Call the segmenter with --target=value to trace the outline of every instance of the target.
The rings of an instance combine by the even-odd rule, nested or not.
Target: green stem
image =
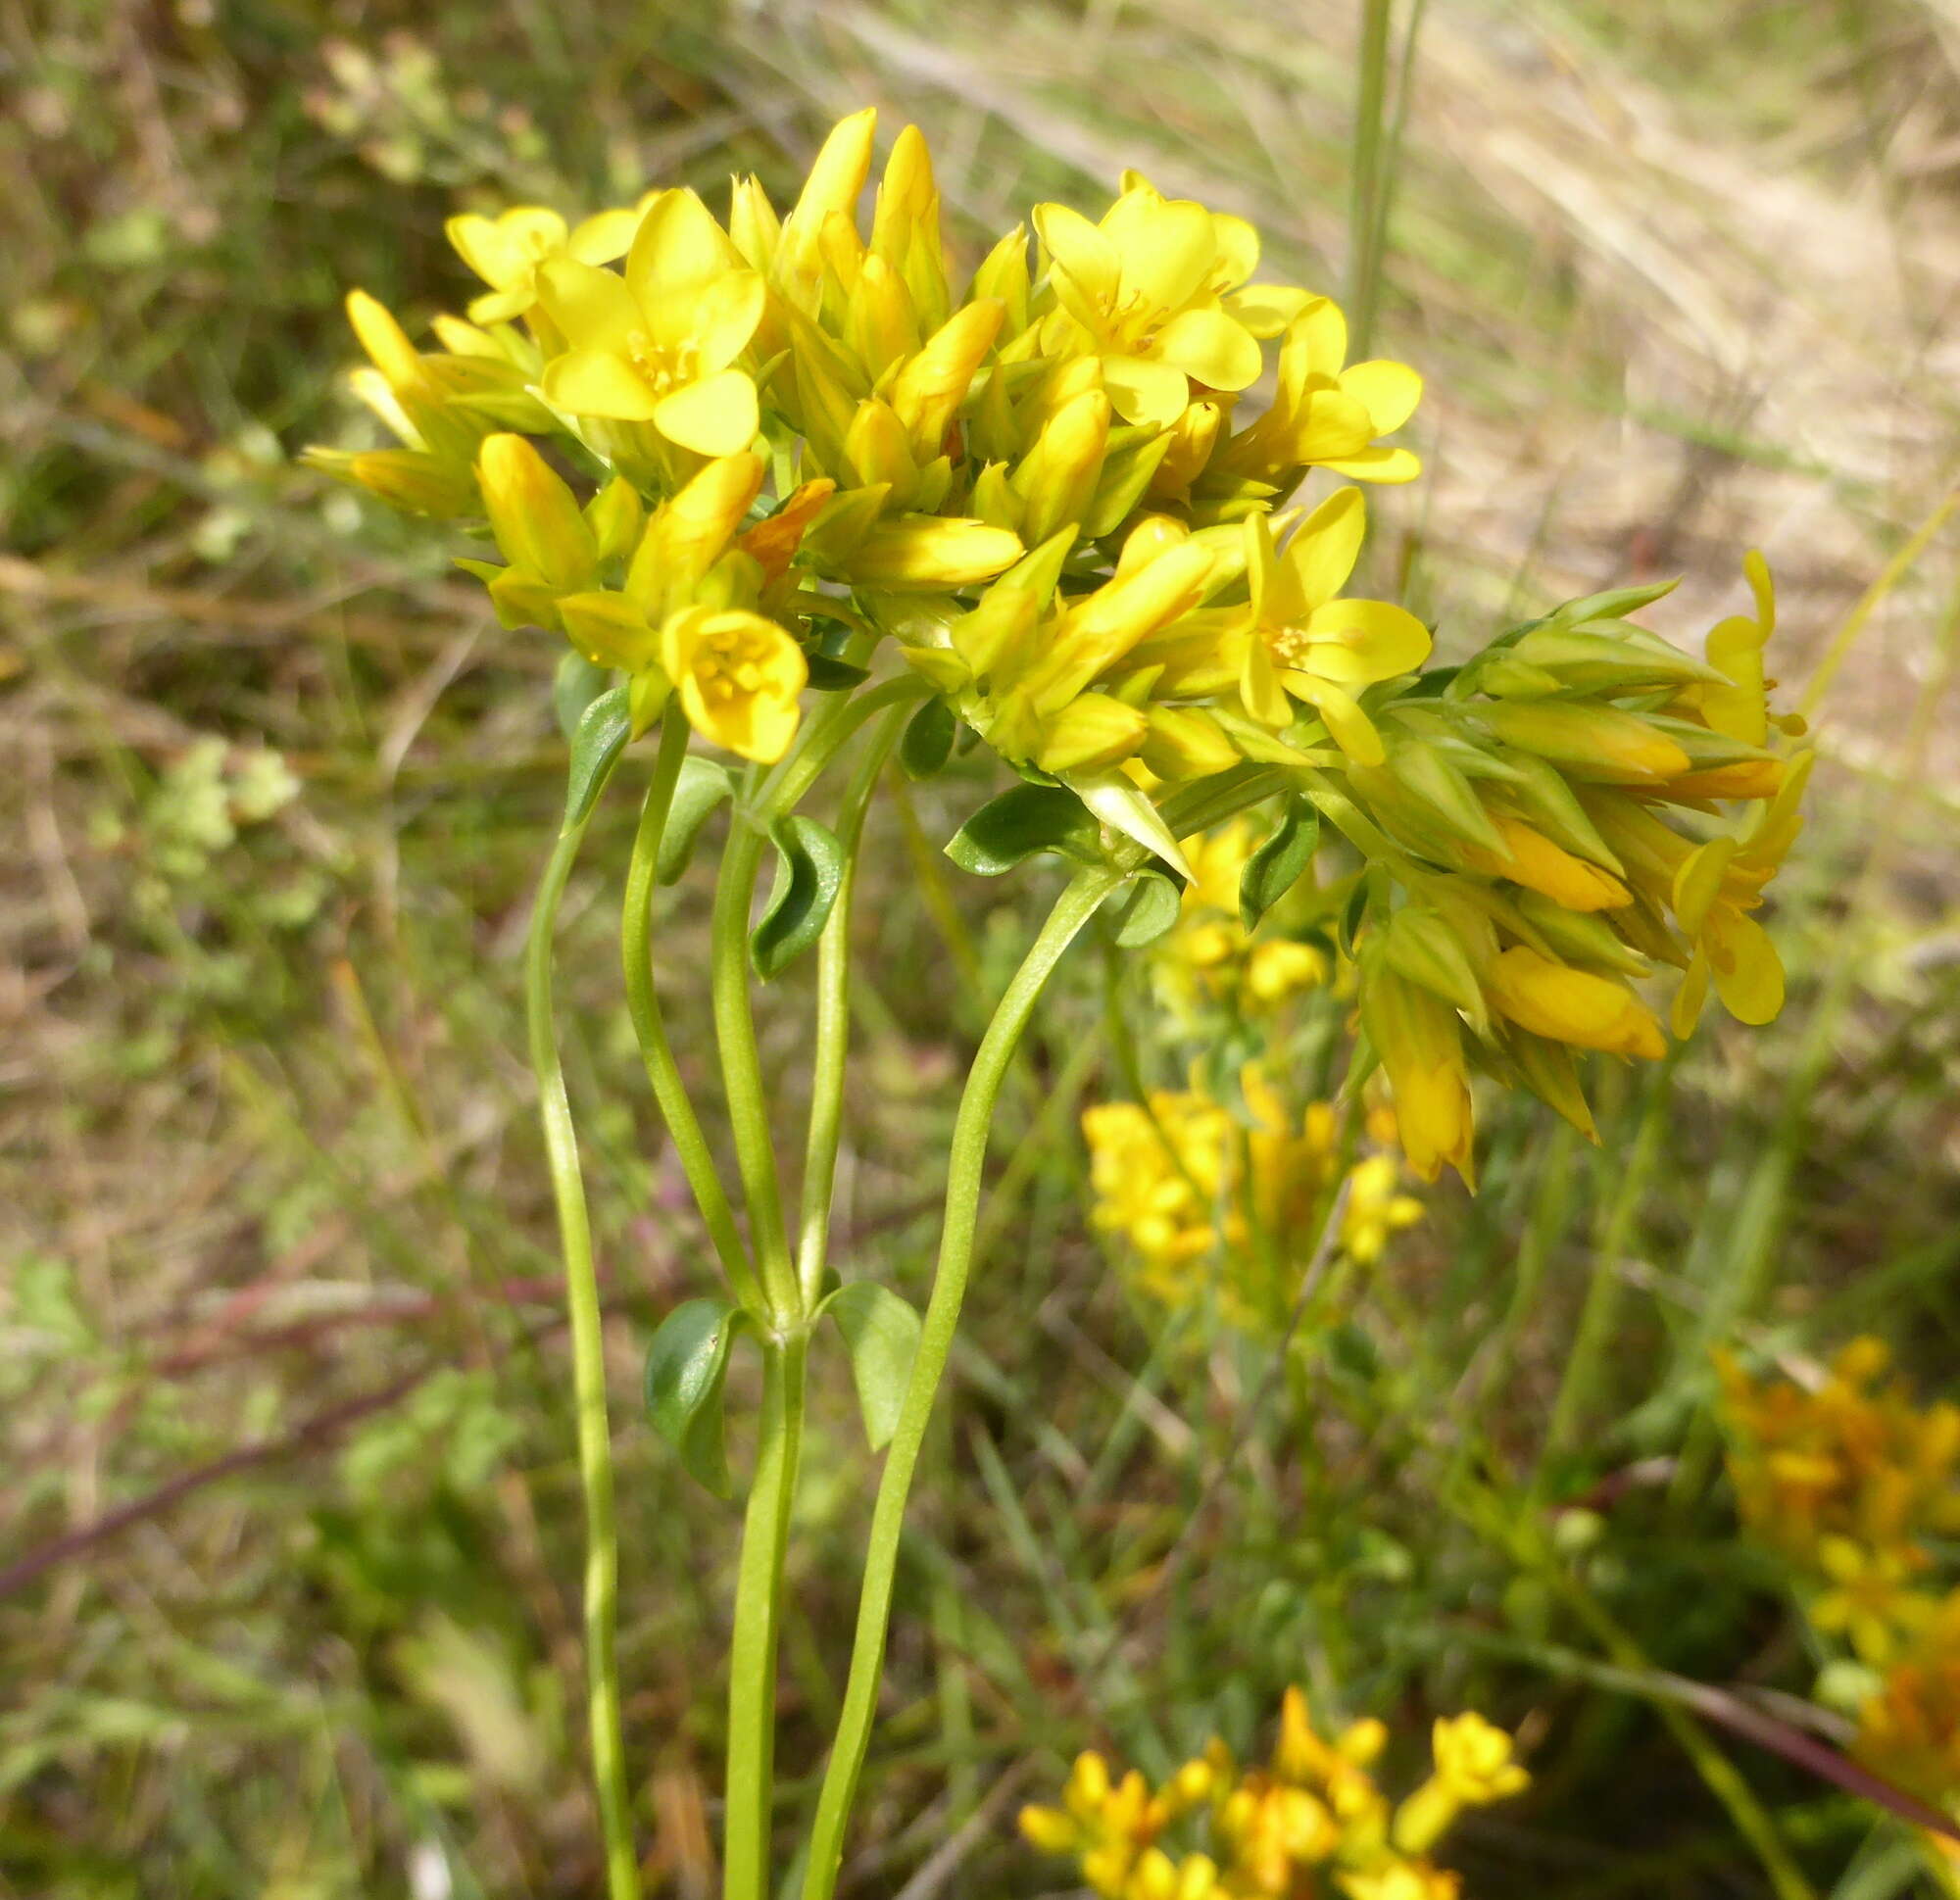
[[[577,1445],[587,1530],[584,1603],[591,1747],[611,1900],[639,1900],[640,1887],[625,1772],[614,1641],[617,1565],[612,1468],[606,1394],[602,1318],[590,1227],[572,1120],[554,1034],[551,991],[553,939],[560,903],[585,829],[582,821],[561,832],[541,880],[529,931],[525,967],[529,1043],[562,1242],[572,1350]]]
[[[744,1521],[731,1647],[724,1820],[724,1900],[768,1900],[770,1890],[777,1657],[784,1561],[798,1471],[805,1406],[808,1335],[802,1331],[764,1344],[764,1379],[757,1465]]]
[[[956,1332],[971,1257],[984,1165],[995,1106],[1013,1052],[1047,981],[1077,933],[1122,879],[1119,873],[1100,867],[1080,872],[1065,889],[1002,999],[982,1042],[963,1091],[952,1142],[939,1261],[901,1415],[878,1487],[842,1715],[820,1791],[803,1900],[830,1900],[841,1869],[845,1829],[868,1745],[882,1668],[907,1493]]]
[[[849,1039],[849,946],[858,851],[872,791],[911,709],[906,704],[894,705],[858,760],[840,804],[835,830],[844,856],[840,885],[818,946],[816,1027],[811,1101],[803,1183],[798,1273],[804,1311],[815,1309],[827,1261],[837,1155],[840,1145],[845,1072]]]
[[[1357,60],[1357,90],[1352,150],[1348,314],[1353,352],[1357,359],[1368,355],[1379,292],[1387,164],[1385,108],[1389,58],[1391,0],[1361,0],[1362,25]]]
[[[760,1271],[765,1308],[774,1329],[786,1329],[799,1322],[802,1307],[790,1254],[749,987],[748,937],[751,905],[765,834],[738,810],[725,848],[713,909],[710,951],[713,1019],[740,1176],[748,1208],[751,1240]]]
[[[652,971],[651,923],[659,849],[690,731],[677,708],[670,708],[663,723],[654,774],[644,801],[629,866],[622,915],[621,950],[628,1005],[646,1071],[677,1155],[732,1291],[746,1308],[761,1310],[761,1291],[708,1143],[683,1083],[666,1034]]]

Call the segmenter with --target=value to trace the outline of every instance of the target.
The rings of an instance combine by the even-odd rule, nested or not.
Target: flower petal
[[[1378,766],[1386,760],[1385,748],[1376,727],[1354,700],[1336,685],[1296,670],[1283,676],[1288,690],[1316,708],[1338,746],[1352,761],[1363,766]]]
[[[1218,249],[1211,213],[1192,200],[1162,200],[1153,193],[1138,190],[1123,194],[1105,216],[1101,228],[1120,259],[1122,289],[1126,295],[1139,294],[1160,311],[1179,311],[1205,286],[1215,263]]]
[[[1785,999],[1785,978],[1781,960],[1766,931],[1751,918],[1727,906],[1717,906],[1708,917],[1705,936],[1716,990],[1729,1013],[1744,1024],[1761,1025],[1772,1021],[1780,1012]]]
[[[624,357],[603,349],[578,349],[555,359],[545,369],[540,384],[546,401],[554,407],[573,414],[620,420],[647,420],[653,417],[660,404],[652,387]]]
[[[1289,541],[1284,558],[1297,585],[1303,610],[1310,611],[1335,598],[1351,573],[1360,552],[1366,528],[1366,503],[1357,488],[1341,488],[1324,500]]]
[[[1212,225],[1216,253],[1212,280],[1213,288],[1222,291],[1244,285],[1257,268],[1261,252],[1261,245],[1257,230],[1249,220],[1231,214],[1213,213]],[[1303,303],[1307,293],[1301,292],[1298,296]]]
[[[1341,390],[1358,399],[1368,411],[1376,435],[1388,435],[1404,424],[1417,409],[1423,390],[1423,379],[1417,371],[1403,364],[1388,360],[1376,360],[1353,365],[1342,371],[1338,379]]]
[[[1112,243],[1094,223],[1068,207],[1055,203],[1045,203],[1034,208],[1033,219],[1038,235],[1054,264],[1066,273],[1087,298],[1104,303],[1113,302],[1120,280],[1119,257]]]
[[[710,372],[724,369],[747,349],[761,320],[766,301],[765,282],[758,272],[746,269],[731,272],[710,283],[694,302],[691,336],[700,368]]]
[[[1233,291],[1222,299],[1224,309],[1253,336],[1262,340],[1282,335],[1293,320],[1314,301],[1312,293],[1302,289],[1280,285],[1254,284]]]
[[[1300,463],[1321,463],[1358,456],[1370,446],[1374,433],[1373,419],[1360,400],[1338,388],[1319,388],[1306,395],[1300,414],[1297,416],[1290,451]]]
[[[660,400],[651,416],[661,433],[676,444],[708,456],[732,456],[749,448],[760,426],[755,382],[744,372],[726,368],[673,392]]]
[[[1259,346],[1248,331],[1218,308],[1200,308],[1182,312],[1163,328],[1156,341],[1156,355],[1202,384],[1223,390],[1240,391],[1256,381],[1264,365]]]
[[[1322,459],[1317,464],[1349,479],[1391,484],[1407,483],[1421,474],[1422,463],[1414,453],[1402,447],[1372,447],[1352,455]]]
[[[1395,677],[1418,667],[1432,651],[1431,635],[1423,623],[1403,608],[1387,602],[1357,599],[1336,599],[1316,609],[1306,622],[1311,647],[1303,664],[1318,676],[1357,686]]]
[[[627,254],[644,215],[635,208],[603,211],[587,219],[572,228],[564,242],[564,247],[574,259],[595,266],[611,264]]]
[[[741,264],[732,245],[701,198],[692,189],[678,188],[661,192],[647,211],[627,254],[624,279],[645,308],[654,310],[669,298],[697,290],[712,278]]]
[[[538,295],[547,315],[571,347],[624,354],[633,335],[645,327],[641,309],[623,280],[615,273],[564,256],[540,266],[537,272]]]
[[[1102,358],[1103,382],[1113,407],[1125,421],[1162,428],[1173,424],[1189,404],[1190,384],[1184,371],[1168,364],[1150,359],[1112,356]]]

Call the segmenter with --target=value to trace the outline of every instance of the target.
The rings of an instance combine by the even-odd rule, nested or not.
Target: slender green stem
[[[1387,178],[1386,103],[1392,0],[1361,0],[1361,37],[1357,60],[1357,89],[1351,168],[1348,315],[1355,357],[1368,355],[1379,292],[1383,230],[1382,210]]]
[[[963,1091],[951,1145],[945,1216],[937,1270],[900,1418],[877,1491],[843,1711],[820,1791],[804,1892],[805,1900],[830,1900],[842,1864],[845,1828],[869,1740],[883,1661],[907,1493],[955,1335],[971,1259],[984,1165],[995,1106],[1013,1052],[1047,981],[1074,937],[1121,880],[1120,873],[1100,867],[1083,871],[1065,889],[1002,999],[982,1042]]]
[[[748,936],[751,904],[765,835],[737,811],[724,853],[713,910],[710,952],[713,1019],[738,1164],[748,1210],[751,1240],[772,1327],[782,1330],[797,1323],[802,1308],[789,1248],[749,986]]]
[[[651,923],[659,848],[687,743],[688,727],[676,708],[670,708],[663,723],[654,775],[644,801],[629,866],[622,915],[621,950],[628,1005],[646,1071],[669,1136],[732,1291],[744,1306],[760,1313],[762,1303],[760,1290],[708,1143],[683,1083],[667,1038],[653,976]]]
[[[602,1318],[590,1226],[572,1120],[555,1039],[551,996],[553,938],[562,896],[585,830],[582,822],[561,832],[539,886],[526,950],[526,995],[530,1050],[562,1241],[572,1349],[577,1444],[587,1529],[584,1603],[591,1747],[611,1900],[637,1900],[641,1892],[625,1772],[614,1641],[617,1561],[612,1454],[606,1396]]]
[[[786,1338],[765,1341],[763,1390],[757,1465],[745,1516],[737,1583],[731,1655],[724,1827],[724,1900],[770,1900],[777,1656],[784,1562],[799,1464],[805,1406],[808,1334],[801,1329]]]
[[[911,708],[904,703],[892,706],[858,760],[841,801],[834,829],[844,855],[840,885],[818,946],[816,1027],[811,1100],[803,1182],[801,1230],[797,1266],[804,1311],[812,1311],[819,1298],[827,1257],[837,1157],[841,1138],[844,1081],[849,1039],[849,946],[858,851],[871,794]]]

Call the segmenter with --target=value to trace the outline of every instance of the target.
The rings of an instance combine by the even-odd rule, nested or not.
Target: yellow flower
[[[1421,377],[1407,365],[1385,359],[1347,366],[1348,329],[1343,312],[1327,298],[1314,298],[1290,321],[1280,353],[1277,394],[1269,409],[1222,449],[1217,466],[1221,476],[1263,483],[1266,495],[1292,487],[1298,470],[1317,464],[1351,479],[1395,483],[1410,481],[1422,470],[1419,459],[1406,448],[1382,446],[1376,439],[1401,428],[1418,406],[1423,388]]]
[[[467,306],[469,318],[478,325],[510,320],[528,313],[537,302],[536,275],[539,266],[564,256],[591,266],[610,264],[626,254],[647,206],[645,200],[636,208],[604,211],[570,227],[559,213],[537,207],[514,207],[493,218],[468,213],[448,219],[444,230],[464,263],[492,288]]]
[[[1529,1774],[1513,1760],[1513,1738],[1473,1711],[1451,1718],[1438,1719],[1433,1728],[1433,1748],[1436,1778],[1464,1805],[1485,1805],[1513,1796],[1529,1785]]]
[[[795,734],[800,718],[799,697],[808,681],[808,668],[801,649],[783,628],[754,612],[692,607],[671,615],[661,629],[661,661],[695,730],[739,755],[767,764],[782,757]]]
[[[760,425],[755,382],[735,365],[750,345],[763,315],[766,293],[761,275],[742,265],[728,238],[695,192],[678,188],[661,193],[649,207],[627,255],[623,277],[566,255],[538,268],[539,301],[568,346],[545,366],[541,389],[552,406],[575,415],[651,423],[666,440],[706,456],[733,455],[750,447]]]
[[[1354,690],[1415,669],[1428,656],[1432,644],[1427,628],[1405,609],[1386,602],[1337,598],[1359,555],[1365,528],[1365,503],[1357,489],[1344,488],[1326,500],[1277,553],[1265,515],[1250,515],[1244,525],[1251,637],[1248,644],[1240,690],[1250,715],[1276,729],[1291,721],[1286,694],[1313,706],[1344,752],[1363,765],[1379,765],[1385,755],[1380,735],[1353,696]]]
[[[1845,1536],[1825,1536],[1818,1545],[1817,1562],[1832,1585],[1809,1605],[1809,1619],[1818,1630],[1845,1635],[1861,1660],[1881,1667],[1892,1657],[1910,1632],[1925,1626],[1937,1611],[1936,1601],[1910,1586],[1926,1565],[1922,1553],[1869,1548]]]
[[[1037,206],[1033,219],[1050,261],[1050,280],[1059,308],[1044,325],[1043,347],[1058,354],[1072,343],[1099,357],[1108,397],[1125,421],[1164,428],[1176,421],[1192,399],[1191,384],[1236,393],[1252,385],[1263,367],[1259,338],[1273,336],[1307,300],[1306,293],[1275,287],[1243,288],[1258,263],[1257,233],[1243,219],[1214,214],[1193,201],[1167,199],[1139,174],[1126,173],[1122,192],[1098,224],[1057,203]]]

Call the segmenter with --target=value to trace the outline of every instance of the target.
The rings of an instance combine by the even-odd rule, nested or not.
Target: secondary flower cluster
[[[1814,1629],[1843,1640],[1872,1675],[1860,1705],[1855,1753],[1902,1785],[1960,1812],[1960,1591],[1936,1573],[1936,1550],[1960,1529],[1960,1408],[1945,1402],[1921,1407],[1903,1381],[1888,1375],[1889,1353],[1879,1340],[1861,1337],[1841,1350],[1828,1377],[1813,1388],[1788,1381],[1757,1381],[1726,1354],[1720,1362],[1731,1441],[1729,1467],[1745,1526],[1789,1564],[1799,1600]]]
[[[368,362],[353,384],[399,446],[311,453],[316,464],[417,512],[486,527],[500,560],[469,560],[506,625],[538,625],[630,682],[636,731],[675,704],[701,738],[752,761],[777,761],[796,739],[807,690],[850,691],[886,651],[1022,777],[1076,793],[1110,849],[1142,847],[1181,879],[1194,871],[1161,808],[1185,788],[1237,773],[1309,804],[1347,840],[1363,871],[1344,920],[1369,1040],[1396,1092],[1408,1157],[1420,1174],[1471,1169],[1473,1067],[1532,1089],[1590,1132],[1573,1052],[1659,1055],[1662,1025],[1629,985],[1659,964],[1683,971],[1672,1025],[1685,1035],[1709,986],[1745,1022],[1775,1014],[1783,977],[1753,911],[1795,832],[1804,766],[1773,748],[1762,655],[1774,619],[1767,574],[1752,557],[1757,612],[1722,622],[1696,660],[1626,620],[1663,589],[1595,597],[1499,637],[1463,668],[1430,667],[1431,631],[1400,606],[1345,594],[1366,533],[1361,482],[1408,482],[1416,456],[1386,441],[1417,409],[1421,379],[1396,362],[1349,364],[1344,316],[1325,296],[1261,281],[1254,228],[1128,173],[1100,220],[1046,203],[959,279],[946,246],[927,144],[914,126],[894,141],[863,228],[875,122],[863,111],[833,128],[786,217],[743,177],[719,219],[692,189],[668,188],[576,223],[533,207],[450,220],[455,249],[487,288],[421,347],[376,300],[356,291],[348,308]],[[1266,946],[1214,974],[1258,999],[1310,979],[1302,950]],[[1343,482],[1304,514],[1287,500],[1315,469]],[[1754,810],[1740,831],[1718,822],[1729,803]],[[1255,414],[1247,395],[1269,372],[1274,394]]]
[[[1215,1739],[1154,1790],[1135,1769],[1115,1778],[1102,1757],[1090,1751],[1077,1758],[1057,1807],[1028,1806],[1020,1815],[1021,1831],[1037,1848],[1076,1860],[1083,1882],[1106,1900],[1252,1900],[1261,1895],[1302,1900],[1345,1893],[1348,1900],[1456,1900],[1459,1878],[1426,1858],[1461,1812],[1521,1793],[1530,1778],[1512,1758],[1512,1738],[1472,1712],[1435,1723],[1432,1777],[1396,1807],[1368,1773],[1389,1738],[1380,1721],[1358,1721],[1330,1743],[1315,1732],[1300,1690],[1291,1687],[1284,1698],[1278,1737],[1267,1766],[1242,1768],[1222,1741]],[[1206,1841],[1180,1853],[1163,1842],[1185,1836]]]
[[[1239,1328],[1273,1330],[1287,1323],[1327,1199],[1343,1174],[1344,1145],[1335,1105],[1316,1101],[1296,1117],[1254,1064],[1242,1071],[1243,1117],[1197,1086],[1185,1092],[1152,1091],[1145,1102],[1110,1101],[1086,1109],[1081,1122],[1091,1152],[1095,1227],[1120,1240],[1123,1260],[1139,1292],[1174,1310],[1200,1305],[1215,1288],[1224,1321]],[[1359,1265],[1378,1259],[1392,1234],[1421,1219],[1421,1203],[1399,1192],[1396,1156],[1376,1151],[1349,1162],[1338,1240],[1339,1250]]]

